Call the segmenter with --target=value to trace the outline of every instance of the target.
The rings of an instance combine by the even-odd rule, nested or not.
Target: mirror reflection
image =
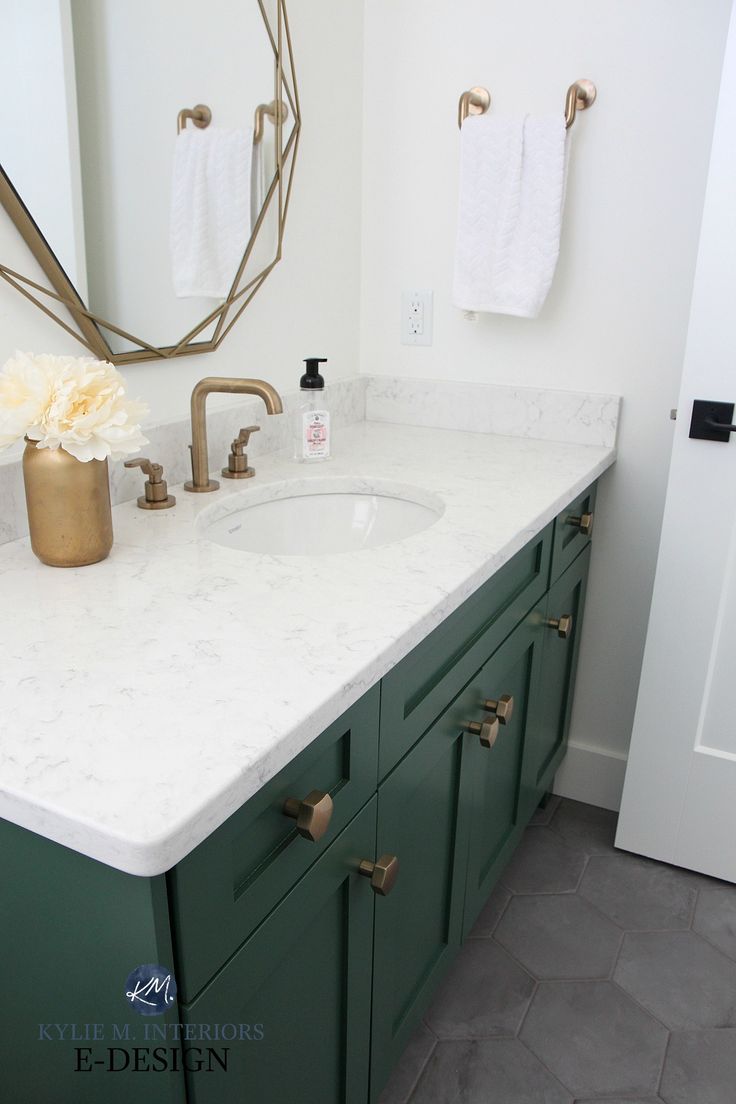
[[[293,125],[293,111],[284,103],[280,129],[274,46],[258,0],[210,0],[206,6],[182,0],[1,0],[4,33],[0,42],[0,96],[14,110],[6,114],[0,134],[0,163],[84,302],[94,314],[153,346],[175,345],[227,297],[277,173],[279,134],[283,149]],[[250,264],[253,277],[275,256],[278,242],[278,203],[269,205]],[[136,347],[127,339],[103,328],[103,334],[116,354]],[[277,2],[263,4],[276,34]],[[216,321],[196,336],[199,342],[212,338]]]

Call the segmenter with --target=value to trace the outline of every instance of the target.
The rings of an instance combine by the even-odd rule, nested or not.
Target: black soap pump
[[[306,370],[300,381],[300,394],[296,410],[294,424],[294,459],[303,462],[325,461],[330,458],[331,437],[330,426],[330,414],[325,399],[324,380],[319,370],[320,365],[326,363],[326,358],[305,358]]]

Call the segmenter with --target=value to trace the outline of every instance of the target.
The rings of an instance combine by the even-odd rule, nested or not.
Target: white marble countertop
[[[363,422],[336,432],[330,464],[299,465],[279,454],[261,458],[255,481],[225,481],[217,495],[191,495],[174,486],[175,509],[144,513],[132,501],[113,508],[115,543],[109,559],[91,567],[63,571],[39,564],[24,539],[0,547],[0,601],[4,627],[0,665],[0,816],[131,874],[155,876],[177,863],[356,700],[614,461],[613,448]],[[446,509],[435,525],[400,542],[369,550],[316,557],[275,557],[228,550],[196,535],[195,517],[233,493],[261,492],[267,481],[331,479],[339,475],[409,484],[441,497]]]

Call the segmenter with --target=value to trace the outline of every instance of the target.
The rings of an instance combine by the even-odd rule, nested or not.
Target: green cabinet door
[[[376,1100],[454,952],[460,945],[467,845],[466,801],[461,791],[463,738],[467,721],[472,720],[473,691],[464,691],[379,787],[377,854],[394,853],[400,862],[398,880],[390,895],[376,900],[375,921],[371,1080],[371,1100]]]
[[[475,709],[482,710],[486,702],[502,702],[499,712],[504,723],[498,723],[496,739],[491,747],[483,744],[478,736],[467,734],[462,768],[468,779],[465,789],[469,802],[469,847],[463,935],[467,935],[519,839],[525,825],[519,806],[524,745],[533,693],[538,681],[542,644],[536,617],[530,613],[484,666],[473,681],[476,691]]]
[[[550,589],[545,603],[540,603],[534,612],[538,633],[543,642],[539,681],[535,691],[533,713],[528,724],[524,752],[521,810],[522,820],[528,820],[545,792],[551,785],[556,771],[565,753],[573,698],[575,674],[578,656],[591,546],[587,546]]]
[[[191,1068],[202,1056],[202,1047],[228,1048],[226,1072],[212,1062],[198,1072],[187,1072],[187,1104],[294,1104],[295,1100],[330,1104],[366,1104],[369,1067],[372,943],[374,896],[369,879],[357,873],[362,859],[375,860],[376,801],[374,797],[271,913],[193,1002],[181,1009],[193,1039],[185,1044]],[[233,1025],[247,1038],[222,1043],[201,1042],[201,1025]]]

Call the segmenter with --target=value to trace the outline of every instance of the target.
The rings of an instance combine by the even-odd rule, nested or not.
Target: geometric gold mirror
[[[31,4],[0,0],[3,33],[0,39],[0,200],[44,274],[31,277],[0,263],[0,276],[81,341],[92,355],[119,365],[212,351],[219,346],[280,259],[301,123],[286,0],[123,0],[36,0]]]

